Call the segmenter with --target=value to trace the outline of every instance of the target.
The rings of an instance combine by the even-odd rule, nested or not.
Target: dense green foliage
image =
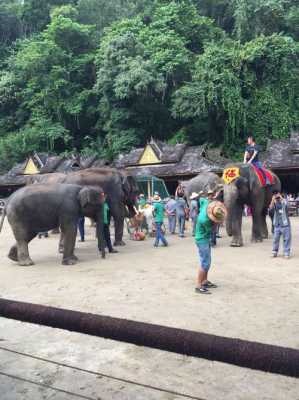
[[[212,145],[221,146],[231,155],[242,151],[245,136],[249,133],[254,134],[260,143],[265,144],[267,139],[285,137],[299,125],[298,102],[299,83],[298,70],[299,4],[298,0],[117,0],[109,1],[97,0],[0,0],[0,166],[8,166],[24,158],[30,151],[68,152],[74,149],[84,153],[96,153],[111,160],[120,152],[145,143],[152,136],[174,143],[181,142],[196,144],[207,142]]]

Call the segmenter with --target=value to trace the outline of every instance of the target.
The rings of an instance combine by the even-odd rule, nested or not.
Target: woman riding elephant
[[[228,212],[228,216],[226,222],[227,235],[232,236],[231,246],[238,247],[243,246],[242,229],[242,222],[243,210],[245,205],[250,206],[252,210],[252,242],[259,242],[268,237],[268,232],[266,220],[269,205],[272,197],[273,191],[280,191],[281,186],[279,178],[272,172],[267,175],[272,181],[270,185],[260,181],[264,179],[262,179],[252,164],[235,163],[227,166],[224,171],[223,178],[225,183],[224,188],[224,202]]]
[[[67,174],[55,173],[36,176],[30,179],[30,183],[40,182],[41,183],[53,183],[56,181],[57,183],[74,184],[85,186],[90,186],[99,187],[103,189],[107,195],[107,201],[110,209],[110,213],[113,218],[115,227],[115,241],[114,245],[124,245],[123,238],[124,220],[126,216],[133,217],[136,213],[136,200],[139,190],[135,178],[126,172],[111,168],[88,168],[90,169],[81,170]]]
[[[104,195],[102,190],[89,187],[82,187],[78,185],[64,184],[42,185],[38,184],[21,188],[13,194],[9,199],[5,209],[5,213],[11,226],[17,243],[11,248],[8,257],[22,266],[34,265],[28,253],[28,244],[40,231],[47,231],[59,226],[64,236],[64,247],[62,264],[67,265],[76,264],[77,258],[74,254],[74,250],[77,231],[77,224],[79,217],[83,215],[95,219],[97,223],[98,246],[103,258],[105,257],[105,245],[103,235],[103,211]]]

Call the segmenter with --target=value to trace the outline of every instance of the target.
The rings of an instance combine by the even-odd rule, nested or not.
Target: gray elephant
[[[262,185],[253,165],[249,164],[236,163],[227,166],[224,172],[224,178],[232,181],[224,185],[224,202],[228,212],[228,216],[226,222],[227,235],[232,236],[231,246],[236,247],[243,246],[242,229],[242,220],[244,205],[246,204],[252,208],[252,242],[259,242],[268,237],[268,230],[266,220],[269,205],[274,191],[281,190],[281,184],[279,178],[272,172],[273,181],[271,185],[263,186]]]
[[[115,245],[124,245],[123,238],[124,220],[126,216],[133,217],[136,213],[136,200],[139,190],[135,178],[126,172],[111,168],[88,168],[90,169],[81,170],[64,175],[65,174],[58,173],[39,175],[30,178],[29,184],[37,182],[44,183],[55,183],[75,184],[83,186],[92,186],[102,188],[107,195],[107,201],[109,205],[111,216],[113,217],[115,226]]]
[[[214,191],[216,194],[216,192],[221,190],[223,186],[223,184],[222,180],[217,174],[210,172],[204,172],[202,173],[201,173],[197,176],[193,178],[185,184],[185,191],[187,200],[189,203],[191,194],[194,192],[198,193],[202,191],[206,193],[210,190]]]
[[[79,216],[85,216],[94,218],[97,222],[98,246],[103,258],[105,257],[105,247],[103,233],[103,212],[104,194],[99,188],[83,187],[76,185],[61,184],[45,185],[38,184],[21,188],[13,194],[9,199],[5,209],[5,213],[11,226],[17,243],[11,248],[8,257],[12,260],[17,262],[22,266],[34,265],[29,255],[28,248],[29,242],[36,236],[38,232],[47,231],[59,226],[64,236],[64,247],[62,265],[71,265],[76,263],[77,258],[74,254],[74,250],[77,232],[77,224]]]

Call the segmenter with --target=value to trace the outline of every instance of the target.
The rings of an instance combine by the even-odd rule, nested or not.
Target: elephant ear
[[[84,208],[88,206],[88,205],[92,205],[95,206],[103,203],[104,193],[100,191],[90,187],[85,187],[79,191],[79,201],[82,208]]]

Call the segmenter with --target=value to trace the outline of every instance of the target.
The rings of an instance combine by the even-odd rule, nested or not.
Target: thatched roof
[[[129,170],[136,175],[154,175],[162,177],[186,175],[194,175],[204,171],[212,171],[217,173],[221,173],[223,168],[230,160],[226,159],[222,154],[221,149],[209,149],[207,145],[199,146],[188,146],[184,144],[177,144],[173,145],[164,143],[159,141],[154,141],[153,138],[149,144],[160,162],[149,164],[139,164],[145,149],[143,148],[134,149],[128,153],[120,155],[115,162],[116,168],[124,168]]]
[[[140,148],[134,149],[128,153],[119,155],[113,166],[119,169],[126,169],[132,173],[138,175],[154,175],[162,177],[179,176],[191,176],[204,171],[209,171],[221,173],[223,168],[230,160],[224,158],[220,149],[209,149],[207,145],[199,146],[188,146],[184,144],[169,144],[158,141],[152,139],[149,144],[157,159],[158,163],[147,165],[139,165],[139,162],[146,148]],[[68,173],[80,169],[106,167],[109,163],[105,160],[101,160],[94,156],[79,157],[75,156],[69,158],[42,153],[40,154],[34,153],[31,158],[40,174],[52,173],[56,172],[63,173]],[[13,186],[21,186],[31,179],[30,175],[24,175],[24,170],[28,161],[25,161],[17,165],[4,175],[0,176],[0,187]]]
[[[79,159],[75,157],[68,158],[59,156],[54,156],[43,153],[39,154],[35,153],[30,157],[33,162],[41,175],[42,174],[57,172],[67,173],[78,169],[82,169],[81,163]],[[8,172],[0,177],[0,186],[20,186],[25,185],[28,180],[31,177],[23,174],[26,167],[28,159],[21,163],[20,163],[15,166]]]
[[[288,139],[281,139],[269,140],[266,151],[261,156],[263,161],[265,162],[266,166],[274,170],[281,169],[279,170],[294,169],[299,169],[299,132],[293,132]]]

